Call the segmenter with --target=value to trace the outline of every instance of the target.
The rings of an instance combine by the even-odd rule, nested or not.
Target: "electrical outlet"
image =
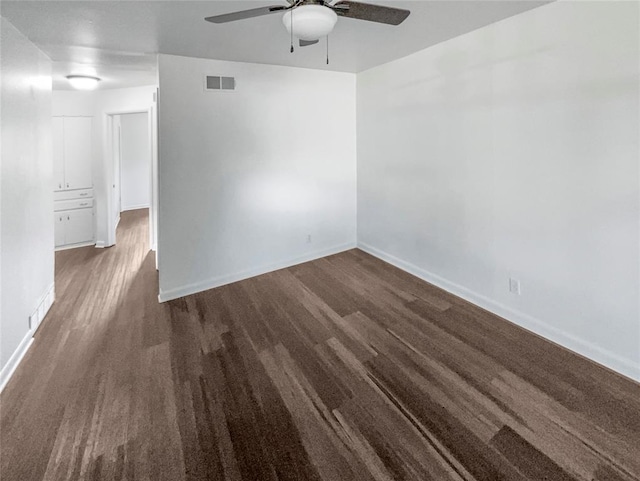
[[[308,234],[307,237],[307,243],[311,243],[312,241],[312,239],[311,234]]]
[[[519,280],[513,278],[509,278],[509,291],[512,293],[517,295],[521,295],[521,285]]]

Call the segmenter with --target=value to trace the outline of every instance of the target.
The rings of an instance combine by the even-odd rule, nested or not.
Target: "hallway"
[[[150,368],[154,361],[154,352],[144,348],[168,341],[168,332],[161,329],[168,322],[160,322],[166,306],[157,304],[157,277],[153,254],[148,247],[148,209],[123,212],[118,229],[118,245],[107,249],[87,247],[56,252],[56,301],[34,337],[34,342],[2,394],[1,432],[2,448],[1,472],[3,480],[84,479],[104,463],[104,456],[124,454],[124,444],[137,437],[151,443],[162,436],[148,432],[153,419],[149,419],[150,407],[161,398],[154,399],[150,384],[163,382],[164,373]]]

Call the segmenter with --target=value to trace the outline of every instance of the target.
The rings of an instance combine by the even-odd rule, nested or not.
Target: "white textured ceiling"
[[[354,72],[358,72],[410,54],[435,44],[546,3],[546,1],[494,1],[470,0],[418,1],[372,0],[368,2],[409,9],[412,13],[404,23],[396,27],[341,17],[330,37],[330,65],[325,65],[325,42],[289,53],[289,39],[279,13],[221,25],[204,22],[204,17],[258,6],[286,4],[285,0],[187,1],[7,1],[0,2],[0,13],[54,60],[54,88],[68,88],[64,75],[85,72],[104,78],[100,88],[114,88],[153,84],[157,81],[156,54],[161,53],[206,58]]]

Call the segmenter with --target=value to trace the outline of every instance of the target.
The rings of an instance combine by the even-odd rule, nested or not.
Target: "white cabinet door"
[[[92,187],[92,171],[91,167],[92,159],[92,118],[86,117],[64,117],[64,134],[65,182],[64,189],[79,189]]]
[[[52,124],[53,146],[53,173],[54,191],[59,191],[65,189],[64,168],[64,119],[61,117],[53,117]]]
[[[73,244],[91,241],[93,240],[93,209],[79,209],[75,210],[67,211],[61,214],[66,214],[65,239],[65,244]]]
[[[65,244],[65,228],[66,222],[65,224],[66,216],[61,212],[54,212],[54,231],[55,247],[61,246]]]

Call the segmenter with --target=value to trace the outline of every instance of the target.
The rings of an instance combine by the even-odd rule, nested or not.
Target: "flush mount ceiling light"
[[[317,40],[328,35],[333,29],[337,21],[338,16],[332,9],[319,5],[310,4],[308,5],[302,5],[297,8],[287,11],[283,17],[283,23],[290,34],[299,39],[309,41]]]
[[[98,83],[101,79],[97,77],[84,75],[69,75],[66,76],[73,88],[80,90],[92,90],[97,87]]]

